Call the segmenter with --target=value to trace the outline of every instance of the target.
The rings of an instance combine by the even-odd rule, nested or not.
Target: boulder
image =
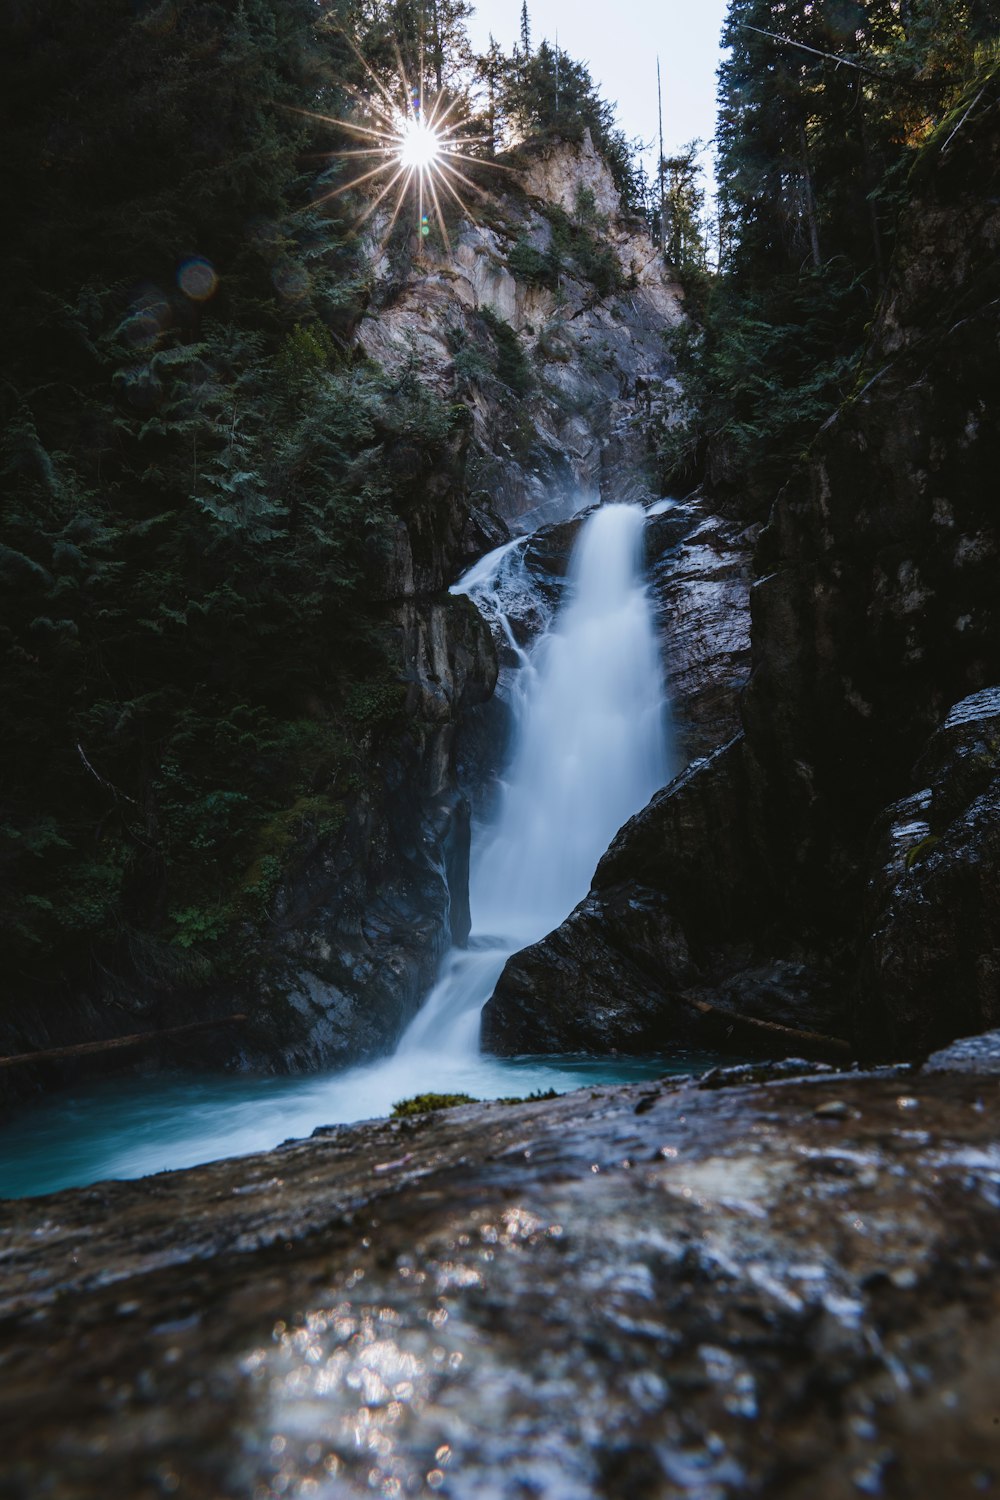
[[[1000,1381],[1000,1277],[997,1247],[997,1038],[990,1052],[936,1057],[922,1075],[890,1068],[865,1075],[797,1064],[598,1089],[533,1103],[473,1105],[434,1114],[326,1130],[265,1154],[4,1205],[0,1404],[3,1492],[7,1500],[310,1495],[356,1500],[375,1494],[445,1493],[457,1500],[515,1500],[529,1494],[592,1500],[736,1500],[741,1497],[890,1495],[902,1500],[985,1494],[995,1490]]]
[[[689,1038],[698,1028],[685,994],[708,974],[743,959],[758,922],[761,892],[748,865],[742,739],[737,738],[712,756],[694,763],[623,827],[597,868],[590,894],[559,929],[509,960],[482,1015],[483,1047],[497,1053],[646,1051]]]
[[[918,792],[887,809],[879,829],[868,893],[857,1026],[875,1051],[921,1057],[955,1038],[996,1026],[1000,1018],[1000,689],[992,687],[957,703],[930,741],[915,770]]]

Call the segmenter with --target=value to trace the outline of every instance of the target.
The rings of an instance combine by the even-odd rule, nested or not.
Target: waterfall
[[[597,862],[622,824],[645,804],[666,779],[663,690],[657,643],[642,578],[643,511],[635,505],[609,505],[595,511],[585,523],[570,562],[568,603],[530,657],[515,693],[513,758],[505,780],[496,827],[481,832],[475,851],[471,890],[474,931],[510,938],[512,946],[523,947],[558,925],[587,892]]]
[[[664,695],[657,643],[642,574],[643,511],[635,505],[607,505],[596,510],[585,522],[570,561],[568,602],[523,662],[514,688],[512,753],[493,826],[474,829],[470,890],[472,935],[468,949],[449,954],[436,987],[400,1042],[396,1056],[436,1058],[471,1056],[478,1052],[479,1016],[509,956],[556,928],[587,893],[596,864],[619,828],[667,779]],[[517,546],[514,542],[477,565],[455,588],[474,597],[488,591],[493,612],[505,623],[502,604]]]
[[[664,1059],[496,1059],[479,1052],[480,1015],[509,956],[557,926],[587,892],[595,866],[617,830],[668,779],[664,696],[657,646],[642,574],[642,510],[636,505],[606,505],[585,519],[572,556],[565,601],[529,651],[519,648],[507,613],[522,605],[531,581],[526,577],[523,537],[479,562],[454,588],[473,597],[503,630],[519,664],[509,688],[513,721],[511,753],[491,816],[473,831],[471,882],[472,934],[467,948],[450,952],[433,989],[392,1056],[325,1077],[161,1081],[153,1093],[140,1082],[81,1101],[56,1099],[20,1123],[10,1168],[0,1172],[0,1193],[42,1192],[112,1176],[126,1177],[269,1148],[285,1137],[306,1135],[315,1127],[387,1114],[395,1102],[422,1092],[463,1092],[482,1099],[664,1072]],[[681,1072],[690,1064],[679,1058],[665,1066]]]

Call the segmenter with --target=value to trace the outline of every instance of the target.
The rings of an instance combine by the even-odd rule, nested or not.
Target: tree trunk
[[[820,243],[818,227],[804,122],[799,120],[799,136],[801,155],[801,166],[804,186],[805,210],[809,232],[812,262],[815,269],[819,269],[821,265]]]
[[[440,93],[443,87],[443,53],[439,21],[438,0],[433,0],[432,9],[433,44],[435,75],[437,92]]]
[[[224,1026],[245,1024],[247,1017],[242,1013],[213,1020],[199,1022],[163,1030],[129,1035],[106,1040],[79,1044],[4,1057],[0,1057],[0,1069],[5,1070],[11,1068],[42,1063],[56,1062],[146,1045],[155,1042],[182,1038]]]

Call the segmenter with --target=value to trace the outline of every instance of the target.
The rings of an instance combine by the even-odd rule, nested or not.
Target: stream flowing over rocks
[[[925,1066],[846,1074],[802,1062],[580,1093],[547,1102],[465,1107],[440,1115],[325,1130],[266,1155],[4,1206],[0,1236],[5,1272],[0,1310],[0,1490],[12,1500],[183,1497],[449,1495],[464,1500],[778,1497],[824,1500],[879,1494],[905,1500],[997,1492],[1000,1385],[996,1227],[1000,1196],[1000,1033],[936,1054]]]

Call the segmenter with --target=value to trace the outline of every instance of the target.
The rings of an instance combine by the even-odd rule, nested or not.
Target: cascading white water
[[[568,603],[524,662],[515,685],[513,751],[494,823],[474,831],[470,891],[472,934],[469,950],[451,952],[432,994],[401,1040],[396,1056],[414,1061],[420,1053],[435,1070],[478,1054],[479,1017],[509,956],[556,928],[586,894],[595,866],[617,831],[666,780],[665,705],[658,649],[642,574],[642,509],[631,505],[610,505],[597,509],[586,521],[570,562]],[[473,596],[491,589],[501,600],[515,542],[483,561],[456,588]]]
[[[85,1123],[71,1113],[69,1126],[35,1120],[35,1148],[63,1153],[63,1175],[31,1177],[28,1163],[6,1181],[0,1173],[0,1192],[44,1191],[105,1176],[128,1176],[266,1148],[290,1134],[388,1112],[395,1101],[422,1092],[465,1092],[480,1098],[553,1087],[564,1090],[595,1076],[628,1075],[629,1067],[558,1059],[514,1062],[485,1057],[479,1051],[480,1014],[509,956],[556,927],[586,893],[596,864],[618,829],[667,780],[663,678],[641,564],[643,512],[637,505],[606,505],[586,518],[571,560],[568,600],[528,654],[519,651],[504,609],[524,589],[523,538],[484,558],[454,589],[478,599],[502,625],[521,663],[512,691],[514,734],[498,807],[488,826],[474,829],[471,880],[473,932],[468,948],[447,955],[437,983],[391,1057],[323,1078],[287,1080],[226,1080],[224,1087],[199,1080],[163,1087],[152,1100],[141,1088],[119,1097],[103,1115],[91,1107]]]
[[[558,925],[588,890],[596,863],[621,825],[647,801],[666,778],[663,685],[656,640],[642,576],[642,510],[635,505],[609,505],[595,511],[586,522],[570,563],[568,604],[532,654],[515,699],[514,751],[495,828],[478,840],[470,888],[474,930],[524,946]]]

